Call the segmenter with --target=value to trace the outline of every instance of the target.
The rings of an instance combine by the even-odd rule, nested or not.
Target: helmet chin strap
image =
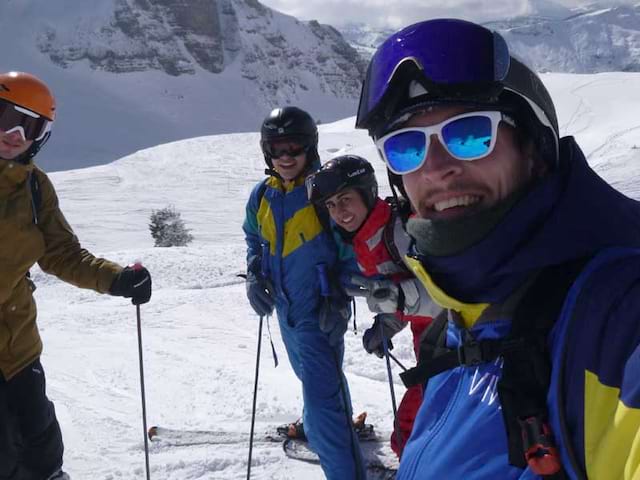
[[[275,177],[282,181],[284,181],[284,180],[280,174],[273,168],[268,168],[264,170],[264,172],[266,175]]]
[[[26,165],[28,165],[31,161],[50,138],[51,132],[48,132],[42,139],[38,141],[34,141],[30,148],[20,155],[15,158],[14,161]]]

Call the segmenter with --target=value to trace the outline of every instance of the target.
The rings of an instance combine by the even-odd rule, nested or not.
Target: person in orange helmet
[[[43,271],[79,287],[130,298],[134,304],[147,303],[151,295],[151,276],[145,268],[124,267],[93,255],[82,247],[60,209],[54,187],[46,174],[34,164],[33,159],[49,138],[56,113],[55,99],[46,84],[31,74],[19,72],[0,73],[0,480],[69,480],[68,474],[62,471],[63,442],[53,403],[47,398],[44,370],[40,361],[42,346],[36,322],[36,307],[33,295],[35,287],[29,276],[29,269],[37,262]]]

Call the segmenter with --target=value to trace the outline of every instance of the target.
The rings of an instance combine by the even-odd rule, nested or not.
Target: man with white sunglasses
[[[368,66],[357,116],[357,128],[367,128],[388,168],[392,185],[410,200],[415,214],[405,226],[413,241],[405,259],[434,300],[445,309],[422,337],[419,366],[401,375],[406,385],[424,384],[424,399],[401,461],[398,479],[581,479],[586,478],[631,479],[640,477],[640,205],[611,188],[591,170],[573,137],[559,138],[555,107],[539,77],[511,54],[500,34],[464,20],[438,19],[411,25],[393,35],[380,46]]]
[[[96,257],[83,248],[60,210],[54,188],[47,175],[33,163],[33,159],[49,137],[56,113],[55,100],[47,85],[35,76],[21,72],[0,73],[0,480],[68,480],[68,474],[62,471],[63,449],[62,435],[53,404],[47,397],[44,370],[40,361],[42,345],[36,322],[37,313],[33,293],[35,286],[29,275],[29,269],[37,262],[43,271],[79,287],[130,298],[134,304],[147,303],[151,295],[151,276],[145,267],[123,267],[104,259]]]

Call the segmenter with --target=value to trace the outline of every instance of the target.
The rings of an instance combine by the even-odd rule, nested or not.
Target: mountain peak
[[[61,169],[104,163],[139,149],[163,142],[202,135],[255,130],[266,113],[276,106],[294,104],[310,111],[315,118],[325,122],[351,115],[356,109],[365,63],[355,49],[348,44],[337,30],[314,21],[306,22],[270,9],[256,0],[103,0],[96,2],[65,0],[65,9],[49,0],[0,1],[0,18],[9,19],[0,30],[0,38],[13,47],[3,55],[3,64],[12,69],[33,72],[49,83],[59,102],[60,113],[56,122],[54,138],[74,138],[73,149],[53,140],[38,158],[46,166]],[[104,118],[107,110],[119,112],[121,122],[95,130],[96,121],[86,122],[86,118]]]

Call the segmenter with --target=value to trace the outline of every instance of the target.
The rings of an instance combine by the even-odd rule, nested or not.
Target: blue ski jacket
[[[276,310],[279,318],[298,318],[317,313],[322,299],[318,272],[314,265],[323,264],[338,278],[340,274],[339,251],[332,232],[324,229],[313,205],[308,202],[303,178],[285,188],[280,179],[271,176],[255,186],[250,196],[246,209],[246,218],[243,226],[247,247],[247,261],[250,262],[253,257],[261,257],[262,273],[272,282],[276,295]]]
[[[512,210],[488,237],[461,255],[436,259],[429,257],[407,258],[415,273],[449,318],[446,339],[447,347],[459,346],[467,336],[477,340],[502,338],[509,333],[514,300],[540,268],[587,256],[591,258],[574,282],[547,341],[551,352],[552,374],[547,400],[551,425],[564,467],[570,479],[613,479],[636,480],[640,478],[640,205],[611,188],[592,171],[572,138],[561,141],[562,167],[534,187]],[[528,468],[522,469],[508,465],[506,432],[496,387],[501,375],[502,357],[493,362],[472,366],[458,366],[428,380],[422,404],[402,458],[397,479],[540,479]],[[466,265],[468,276],[463,278]]]

